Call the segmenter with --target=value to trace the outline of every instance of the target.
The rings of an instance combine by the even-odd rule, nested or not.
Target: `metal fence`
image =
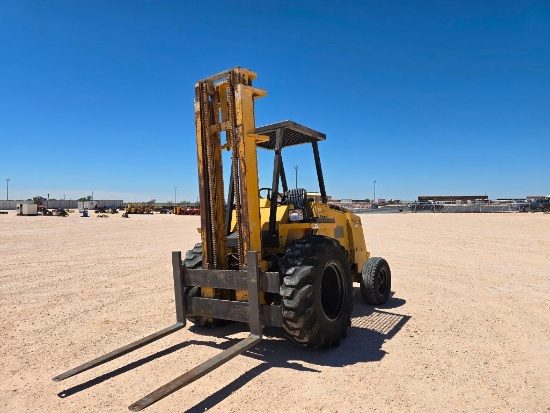
[[[20,203],[27,204],[33,204],[33,201],[13,200],[0,200],[0,210],[15,210],[17,204],[22,204]]]
[[[51,209],[63,208],[64,209],[78,209],[78,200],[44,200],[43,204],[46,208]],[[33,204],[33,200],[0,200],[0,210],[15,210],[17,204]],[[121,200],[97,200],[93,202],[95,207],[96,203],[99,207],[112,207],[119,208],[124,206],[124,202]]]
[[[533,205],[527,202],[523,203],[518,202],[508,203],[474,203],[466,204],[420,203],[415,202],[411,203],[406,203],[382,207],[378,209],[371,210],[359,208],[351,210],[356,213],[395,213],[399,212],[406,213],[502,213],[525,212],[536,212],[542,209],[531,206]]]
[[[489,203],[481,202],[479,203],[455,204],[438,204],[412,203],[407,206],[406,211],[409,212],[430,212],[453,213],[497,213],[520,212],[535,212],[541,209],[537,207],[533,207],[531,203],[524,202],[500,203]],[[405,212],[405,207],[402,211]]]
[[[77,200],[51,200],[49,201],[45,200],[43,204],[45,206],[49,209],[55,209],[59,208],[68,209],[77,209]],[[17,204],[33,204],[33,201],[25,200],[10,200],[8,201],[4,200],[0,202],[0,210],[15,210]]]

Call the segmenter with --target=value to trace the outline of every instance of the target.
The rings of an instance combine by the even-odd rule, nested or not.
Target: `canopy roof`
[[[322,133],[288,120],[260,127],[255,130],[255,134],[266,135],[270,137],[269,141],[258,143],[258,146],[267,149],[275,149],[276,134],[277,130],[282,129],[283,133],[283,143],[282,147],[284,147],[324,140],[326,139],[326,135]]]

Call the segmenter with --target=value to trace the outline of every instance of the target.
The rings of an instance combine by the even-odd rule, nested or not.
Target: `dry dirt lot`
[[[289,343],[274,329],[260,345],[203,378],[148,408],[147,412],[254,412],[277,411],[302,412],[452,412],[548,412],[550,405],[550,214],[402,214],[362,215],[367,243],[373,255],[387,258],[393,271],[393,296],[387,304],[375,309],[362,303],[356,287],[352,327],[339,348],[327,351],[308,352]],[[174,322],[171,250],[187,250],[199,241],[199,217],[164,215],[98,218],[61,217],[18,217],[11,213],[0,217],[0,412],[125,412],[129,404],[247,335],[246,326],[237,324],[215,330],[190,327],[114,361],[56,384],[51,377],[164,327]]]

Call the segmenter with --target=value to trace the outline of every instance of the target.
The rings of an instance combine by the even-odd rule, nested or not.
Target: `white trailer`
[[[78,208],[79,212],[83,212],[85,208],[86,209],[90,210],[95,208],[96,202],[94,201],[79,201],[78,204]]]
[[[34,216],[38,215],[37,205],[35,204],[28,204],[20,203],[16,205],[16,207],[17,215],[30,216]]]

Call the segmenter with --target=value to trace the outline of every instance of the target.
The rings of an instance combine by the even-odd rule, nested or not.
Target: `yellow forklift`
[[[313,349],[337,347],[351,321],[354,281],[359,282],[362,297],[368,304],[379,305],[387,302],[391,289],[391,273],[388,263],[383,258],[371,257],[366,247],[360,218],[347,210],[328,204],[319,154],[318,143],[326,139],[324,134],[291,121],[286,121],[256,128],[254,110],[255,100],[266,95],[265,91],[251,85],[257,74],[247,69],[237,67],[197,82],[195,86],[195,112],[201,219],[201,241],[182,258],[181,252],[172,252],[172,259],[175,290],[176,323],[162,330],[55,377],[55,381],[62,380],[121,356],[184,327],[187,319],[198,326],[215,327],[233,321],[249,323],[251,333],[247,338],[163,386],[128,407],[133,411],[139,411],[203,376],[261,341],[263,326],[281,327],[291,341],[301,346]],[[283,149],[302,144],[311,145],[319,186],[320,202],[309,197],[305,188],[288,188],[282,155]],[[271,150],[274,155],[271,187],[259,187],[257,149]],[[231,160],[228,185],[224,185],[223,151],[229,151]]]

